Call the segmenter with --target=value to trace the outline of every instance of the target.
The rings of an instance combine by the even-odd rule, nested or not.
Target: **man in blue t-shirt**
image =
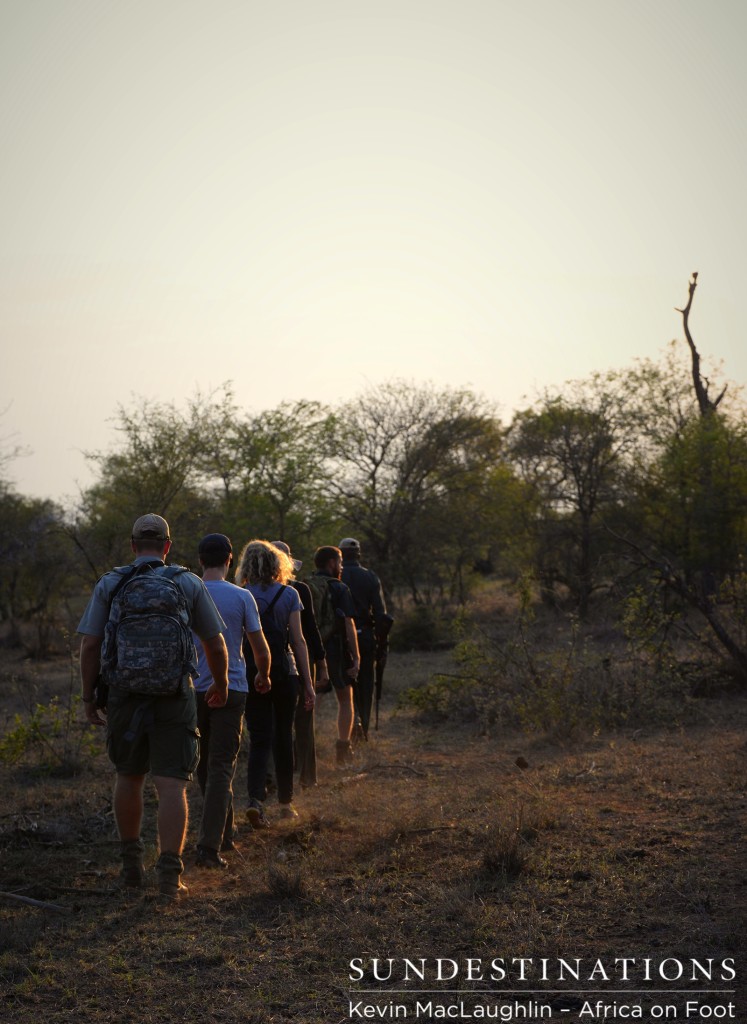
[[[256,603],[251,593],[227,581],[226,577],[233,560],[231,540],[223,534],[209,534],[200,541],[198,553],[203,572],[203,582],[225,622],[224,637],[228,651],[228,671],[229,689],[226,704],[220,707],[211,706],[206,695],[213,681],[208,662],[198,647],[198,671],[194,682],[197,699],[198,724],[201,737],[201,756],[196,775],[203,794],[203,810],[198,834],[196,866],[209,868],[225,868],[228,864],[219,851],[233,848],[234,824],[232,783],[239,752],[248,685],[246,663],[242,647],[244,636],[248,639],[258,671],[252,685],[261,693],[269,691],[270,653],[261,626]]]

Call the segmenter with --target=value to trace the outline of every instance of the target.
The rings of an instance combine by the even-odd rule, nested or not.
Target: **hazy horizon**
[[[747,267],[744,240],[745,74],[742,48],[747,9],[737,2],[695,3],[506,2],[288,3],[156,1],[104,6],[89,0],[0,2],[0,123],[6,151],[0,171],[0,305],[4,358],[0,434],[34,450],[9,468],[20,492],[59,499],[92,479],[80,451],[109,447],[114,438],[110,417],[136,395],[171,403],[233,379],[239,402],[252,412],[304,397],[334,404],[390,377],[472,388],[498,404],[505,418],[537,390],[659,354],[682,331],[680,314],[692,270],[700,272],[691,325],[702,356],[737,383],[747,377],[738,313]]]

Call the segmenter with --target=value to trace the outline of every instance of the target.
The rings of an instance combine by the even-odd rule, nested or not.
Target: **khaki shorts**
[[[132,775],[144,775],[150,772],[156,776],[182,779],[190,781],[199,761],[199,736],[194,688],[190,685],[185,694],[147,698],[110,688],[107,709],[107,749],[109,757],[119,774]]]
[[[325,651],[330,681],[335,690],[342,690],[348,686],[352,686],[353,682],[346,672],[345,669],[349,662],[342,650],[339,641],[334,637],[331,642],[327,645]]]

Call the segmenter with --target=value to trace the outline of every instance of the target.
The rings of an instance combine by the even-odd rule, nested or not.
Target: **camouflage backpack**
[[[148,696],[158,696],[176,693],[185,674],[193,674],[196,670],[196,654],[190,626],[190,617],[185,597],[175,581],[176,577],[187,570],[179,566],[165,566],[142,563],[123,576],[113,593],[101,651],[101,674],[105,683],[118,689]]]
[[[330,639],[338,630],[339,622],[333,604],[329,585],[331,578],[323,574],[315,573],[305,579],[311,591],[315,618],[323,643],[327,644]]]

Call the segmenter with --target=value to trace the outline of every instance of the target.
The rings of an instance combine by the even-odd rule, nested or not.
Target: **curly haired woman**
[[[293,722],[298,697],[298,676],[302,679],[304,705],[308,710],[314,707],[315,695],[310,672],[307,648],[301,626],[302,603],[295,589],[288,585],[294,571],[292,560],[285,553],[266,541],[255,539],[248,542],[241,552],[235,576],[236,582],[252,594],[258,606],[264,632],[272,654],[271,689],[261,694],[251,687],[247,696],[246,715],[250,742],[248,771],[249,803],[247,815],[254,829],[267,827],[263,804],[266,798],[266,778],[270,752],[274,754],[278,793],[282,817],[292,818],[298,816],[292,804],[293,792]],[[291,657],[295,659],[296,672],[292,671]]]

